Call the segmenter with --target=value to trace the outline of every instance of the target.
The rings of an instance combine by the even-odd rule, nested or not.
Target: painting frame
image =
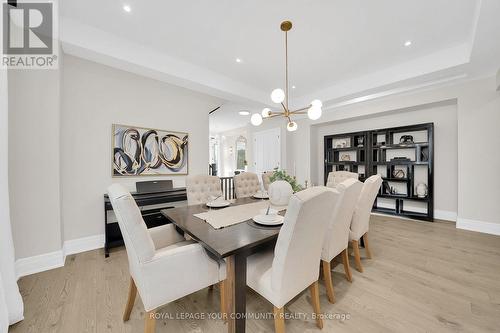
[[[112,178],[148,177],[162,177],[181,176],[185,176],[189,174],[189,140],[190,136],[188,132],[166,130],[140,126],[135,126],[113,123],[111,127],[111,174]],[[185,147],[182,148],[183,154],[182,153],[183,158],[182,167],[179,172],[173,171],[167,166],[161,162],[164,172],[150,172],[151,168],[147,167],[142,172],[129,174],[129,173],[124,174],[117,170],[115,161],[116,148],[124,148],[120,145],[124,142],[121,142],[119,146],[117,140],[118,135],[117,132],[120,128],[131,130],[135,130],[140,133],[142,131],[141,138],[142,140],[142,134],[149,131],[154,131],[157,133],[168,135],[173,135],[180,139],[185,141]],[[144,161],[141,157],[141,163]]]

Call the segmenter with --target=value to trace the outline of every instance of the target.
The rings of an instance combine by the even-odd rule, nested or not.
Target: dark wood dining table
[[[228,332],[244,333],[246,321],[246,280],[247,256],[275,245],[280,229],[275,227],[270,228],[255,226],[250,220],[219,229],[215,229],[208,223],[192,215],[208,211],[207,205],[193,205],[163,210],[160,212],[171,222],[199,243],[216,258],[225,259],[227,270],[226,284],[227,292]],[[231,206],[253,203],[260,200],[251,198],[241,198],[236,200]]]

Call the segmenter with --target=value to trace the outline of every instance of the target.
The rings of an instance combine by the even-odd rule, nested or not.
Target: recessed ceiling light
[[[412,45],[412,41],[411,40],[407,40],[404,44],[404,46],[408,47]]]
[[[243,116],[247,116],[251,113],[248,111],[239,111],[239,115]]]
[[[236,58],[236,62],[239,63],[243,62],[242,61],[240,58]]]
[[[295,89],[297,87],[294,85],[292,85],[292,89]]]
[[[131,12],[131,7],[128,5],[124,5],[123,8],[123,10],[127,12]]]

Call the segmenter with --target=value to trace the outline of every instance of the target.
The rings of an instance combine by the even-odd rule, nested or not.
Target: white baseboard
[[[456,212],[440,210],[434,210],[434,218],[436,219],[450,221],[456,222],[457,220],[457,214]],[[412,219],[404,216],[393,215],[383,214],[385,213],[372,212],[371,214],[375,215],[386,216],[390,216],[398,218],[408,219]]]
[[[40,272],[57,268],[64,266],[65,257],[62,250],[57,251],[30,257],[18,259],[15,263],[17,277],[18,279],[23,276],[29,275]]]
[[[456,226],[458,229],[462,229],[466,230],[479,232],[496,235],[500,235],[500,223],[495,223],[476,220],[466,219],[462,218],[458,218]]]
[[[69,255],[88,251],[98,249],[104,247],[104,234],[99,234],[101,235],[97,235],[86,237],[70,240],[64,242],[63,250],[65,256]]]
[[[435,208],[434,213],[434,218],[436,219],[450,221],[456,222],[457,220],[457,212],[448,211],[440,210],[436,210]]]
[[[17,278],[45,271],[64,266],[66,256],[69,255],[84,252],[104,247],[104,235],[102,234],[65,241],[62,249],[57,251],[30,257],[18,259],[15,263]]]

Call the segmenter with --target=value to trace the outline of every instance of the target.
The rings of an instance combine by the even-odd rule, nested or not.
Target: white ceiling
[[[193,89],[205,92],[233,101],[227,112],[233,113],[241,106],[270,104],[269,91],[284,84],[284,37],[278,26],[282,20],[289,19],[295,24],[289,36],[290,82],[297,87],[291,91],[292,102],[300,106],[316,96],[326,101],[332,100],[400,82],[418,83],[447,75],[451,78],[465,72],[460,66],[469,65],[476,47],[479,61],[492,66],[500,66],[499,60],[500,53],[484,52],[484,44],[499,43],[492,30],[500,14],[499,0],[377,0],[272,0],[237,1],[231,0],[187,0],[183,1],[143,0],[104,1],[92,0],[64,0],[61,5],[62,24],[61,33],[64,51]],[[474,43],[483,20],[486,31],[480,33],[481,45]],[[125,3],[133,9],[128,13],[121,8]],[[410,48],[403,45],[406,40],[412,40]],[[242,63],[236,63],[235,58],[242,58]]]

